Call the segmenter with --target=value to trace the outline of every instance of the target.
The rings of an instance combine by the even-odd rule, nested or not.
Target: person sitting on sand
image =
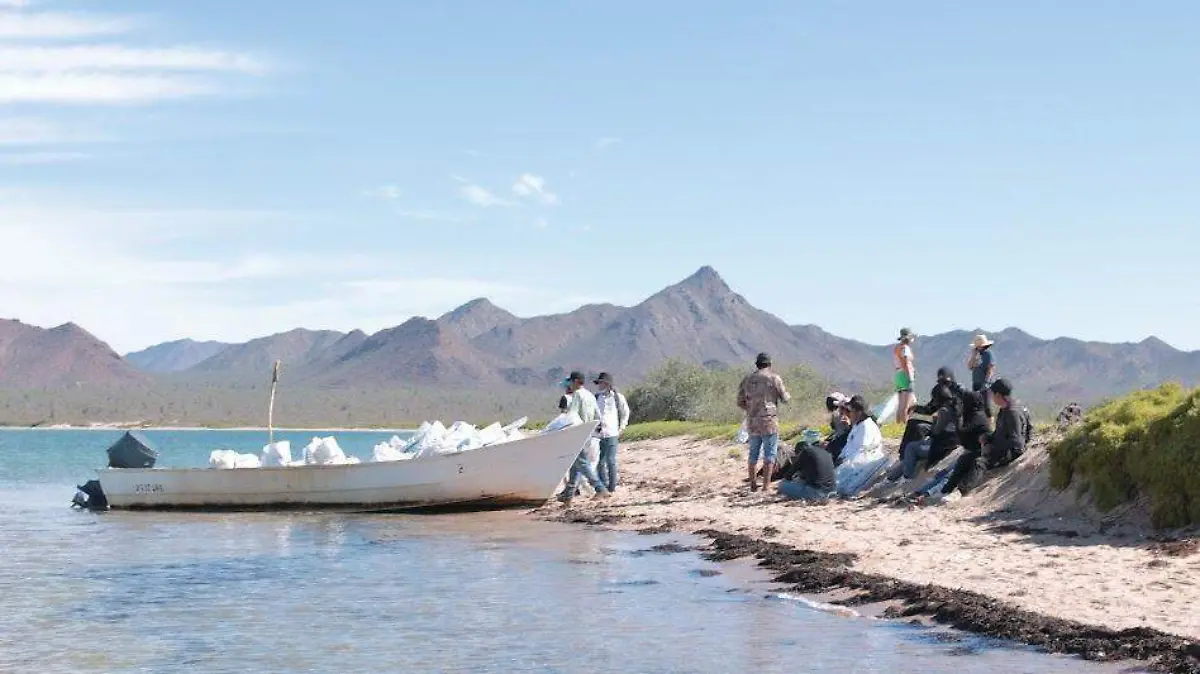
[[[761,452],[763,463],[763,489],[767,488],[770,484],[779,441],[778,404],[789,402],[790,396],[781,377],[772,370],[772,360],[767,353],[759,353],[756,359],[756,371],[749,374],[741,381],[737,395],[736,404],[746,415],[749,438],[748,478],[751,491],[757,491],[757,464]]]
[[[932,481],[916,493],[920,502],[941,502],[958,489],[964,496],[978,485],[987,466],[983,458],[984,445],[987,441],[990,423],[984,408],[983,395],[979,392],[967,390],[955,382],[951,387],[962,404],[962,417],[959,433],[959,441],[964,450],[953,466],[940,472]]]
[[[558,499],[568,505],[576,494],[581,476],[585,478],[596,492],[596,498],[607,498],[610,494],[597,475],[596,468],[589,454],[598,455],[598,439],[592,438],[579,454],[571,468],[563,491],[558,495]],[[564,382],[567,392],[567,414],[574,413],[585,423],[595,423],[598,419],[599,412],[595,397],[584,385],[584,375],[580,372],[574,370]]]
[[[984,453],[986,466],[989,470],[1005,466],[1017,460],[1024,452],[1032,439],[1032,419],[1027,408],[1013,397],[1012,385],[1007,379],[999,378],[990,384],[991,397],[997,409],[996,422],[996,430],[989,436]]]
[[[836,471],[836,491],[844,496],[851,496],[873,480],[887,464],[887,458],[883,451],[883,439],[879,426],[871,414],[864,398],[860,395],[854,395],[846,405],[850,418],[852,428],[842,455],[842,461]]]
[[[925,437],[912,440],[901,446],[900,460],[888,473],[888,482],[897,482],[902,478],[911,480],[917,476],[919,463],[924,460],[927,466],[935,466],[959,446],[960,402],[951,385],[953,378],[948,381],[942,381],[932,390],[929,404],[914,407],[914,412],[924,415],[932,415],[932,419],[925,431]],[[910,420],[909,425],[913,425],[916,420]]]
[[[830,423],[831,433],[825,440],[823,444],[832,457],[835,466],[841,462],[841,455],[847,441],[851,428],[845,405],[849,398],[840,392],[832,392],[826,399],[826,407],[830,414]]]
[[[833,458],[828,450],[815,443],[802,443],[797,446],[793,463],[797,470],[790,479],[781,481],[778,485],[779,493],[789,498],[816,501],[823,501],[836,494],[836,474]]]

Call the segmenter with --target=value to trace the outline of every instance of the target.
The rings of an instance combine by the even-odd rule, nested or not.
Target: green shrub
[[[740,424],[743,414],[735,405],[738,387],[746,372],[739,370],[713,370],[677,360],[669,360],[651,373],[637,386],[627,392],[627,399],[631,409],[631,422],[636,423],[667,421],[704,422],[719,424]],[[796,366],[779,371],[792,398],[790,403],[779,407],[781,421],[792,424],[819,420],[824,407],[824,399],[829,387],[829,381],[808,367]]]
[[[1167,384],[1156,389],[1140,391],[1102,405],[1088,412],[1083,422],[1050,448],[1052,486],[1063,490],[1077,480],[1077,490],[1090,493],[1097,509],[1107,511],[1144,493],[1150,498],[1153,524],[1162,527],[1182,526],[1200,521],[1200,390],[1186,391],[1177,384]]]

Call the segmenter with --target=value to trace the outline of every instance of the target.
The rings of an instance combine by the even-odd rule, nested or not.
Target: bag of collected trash
[[[502,429],[506,435],[511,433],[512,431],[522,429],[528,421],[528,416],[524,416],[504,426]]]
[[[403,451],[391,442],[378,443],[374,448],[372,460],[375,462],[385,462],[402,460],[406,460],[414,458],[414,454]]]
[[[882,447],[861,452],[848,461],[838,466],[835,473],[836,478],[837,492],[844,497],[853,496],[871,485],[875,480],[884,475],[889,463],[889,458]]]
[[[748,420],[744,417],[740,427],[735,437],[736,444],[747,444],[749,441]]]
[[[247,468],[257,468],[262,466],[258,456],[251,454],[240,454],[232,450],[215,450],[210,453],[209,465],[213,468],[224,469]]]
[[[899,394],[893,393],[889,398],[874,407],[871,414],[876,419],[878,423],[886,423],[886,420],[894,417],[899,405]]]
[[[564,412],[551,421],[545,428],[543,433],[547,433],[583,423],[578,413],[574,412]]]
[[[263,449],[261,455],[261,464],[264,466],[289,466],[292,462],[291,450],[289,441],[278,441],[267,445]]]
[[[346,463],[346,457],[335,438],[331,436],[324,438],[314,437],[305,449],[304,462],[310,465],[332,465]]]
[[[226,469],[231,469],[236,467],[236,452],[229,450],[215,450],[210,453],[209,464],[211,468]]]
[[[506,441],[507,434],[498,422],[496,422],[480,430],[478,434],[479,440],[482,446],[486,446]]]

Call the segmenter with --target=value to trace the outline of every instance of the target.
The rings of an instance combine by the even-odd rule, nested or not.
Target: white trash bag
[[[749,441],[748,420],[744,418],[738,431],[735,436],[736,443],[741,444],[747,444]]]
[[[346,457],[335,438],[331,436],[324,438],[314,437],[305,449],[304,462],[309,465],[334,465],[346,463]]]
[[[264,446],[261,455],[261,464],[264,466],[288,466],[292,464],[292,458],[290,445],[290,441],[278,441]]]
[[[561,413],[544,428],[543,433],[547,433],[584,423],[578,413],[572,411],[568,413]]]

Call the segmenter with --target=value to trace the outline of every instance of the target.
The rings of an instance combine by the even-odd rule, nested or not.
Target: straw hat
[[[984,334],[977,334],[972,341],[972,348],[982,348],[990,346],[995,343]]]

